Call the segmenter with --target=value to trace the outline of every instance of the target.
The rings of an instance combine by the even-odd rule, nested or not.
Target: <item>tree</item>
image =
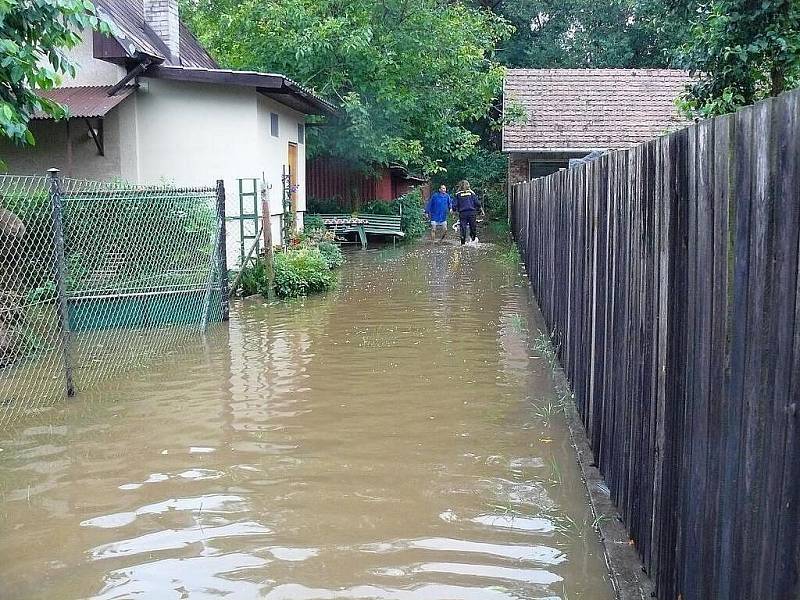
[[[683,99],[683,109],[691,116],[709,116],[727,113],[763,98],[776,95],[800,82],[800,3],[796,0],[712,0],[708,3],[698,5],[688,41],[680,48],[681,65],[697,76],[696,82],[691,85]]]
[[[604,3],[593,0],[475,0],[477,4],[487,7],[510,22],[515,28],[515,32],[497,54],[504,65],[516,68],[635,68],[667,66],[670,60],[669,50],[681,30],[673,27],[660,27],[661,17],[670,4],[653,0],[610,0]]]
[[[311,128],[309,153],[325,153],[347,158],[359,166],[398,163],[426,172],[435,172],[444,156],[466,157],[479,138],[467,127],[484,116],[501,88],[503,71],[494,57],[494,47],[511,31],[504,21],[490,12],[465,5],[434,0],[199,0],[184,5],[184,14],[200,39],[225,67],[282,72],[342,106],[345,118],[326,126]]]
[[[110,34],[109,26],[99,19],[90,0],[7,0],[0,3],[0,131],[2,135],[18,143],[33,144],[35,140],[28,127],[28,121],[37,110],[59,119],[65,115],[64,109],[57,104],[36,95],[34,89],[45,90],[57,86],[64,74],[74,75],[75,68],[66,57],[65,51],[77,45],[80,41],[79,32],[85,29],[97,28]]]

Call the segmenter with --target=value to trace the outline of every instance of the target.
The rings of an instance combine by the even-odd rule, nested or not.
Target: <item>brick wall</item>
[[[148,24],[159,37],[163,40],[170,50],[171,58],[175,61],[179,61],[179,12],[177,0],[144,0],[144,13],[145,19]]]
[[[512,153],[508,155],[508,183],[512,184],[527,180],[529,176],[529,159],[528,155]]]

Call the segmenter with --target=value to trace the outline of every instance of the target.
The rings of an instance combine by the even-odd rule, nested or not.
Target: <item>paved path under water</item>
[[[144,598],[386,599],[408,600],[607,599],[613,598],[563,417],[558,411],[548,363],[533,347],[538,324],[524,280],[487,245],[477,249],[422,245],[411,248],[351,253],[339,290],[327,296],[271,307],[253,299],[234,306],[230,325],[154,365],[149,371],[110,383],[41,416],[19,422],[0,437],[0,593],[2,599]]]

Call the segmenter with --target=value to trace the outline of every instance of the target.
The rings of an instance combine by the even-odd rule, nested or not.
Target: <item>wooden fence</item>
[[[625,151],[608,154],[593,163],[511,188],[512,227],[559,356],[568,376],[599,467],[661,600],[800,599],[800,277],[800,93],[799,89],[728,116],[708,120]]]

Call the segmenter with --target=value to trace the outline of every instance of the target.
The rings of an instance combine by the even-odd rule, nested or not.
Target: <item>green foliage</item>
[[[275,277],[274,290],[279,298],[293,298],[326,291],[334,287],[336,279],[319,249],[310,247],[301,247],[282,252],[275,255],[274,266]],[[266,296],[266,291],[263,283],[259,291]]]
[[[497,254],[497,259],[501,264],[512,267],[518,267],[521,262],[521,256],[517,246],[513,244],[503,249]]]
[[[419,189],[415,189],[392,202],[398,209],[392,214],[396,214],[402,206],[401,228],[405,235],[405,239],[410,240],[419,238],[427,233],[429,225],[425,215],[421,192]]]
[[[320,253],[330,269],[338,268],[344,264],[345,260],[342,250],[337,244],[329,241],[324,241],[319,243],[318,248]]]
[[[196,268],[206,266],[201,257],[211,253],[217,221],[214,211],[209,205],[184,197],[167,197],[162,193],[144,190],[132,190],[123,194],[122,187],[105,197],[70,199],[64,202],[63,220],[66,250],[66,286],[68,291],[124,286],[180,285],[196,281]],[[12,274],[24,263],[26,292],[29,302],[45,301],[54,298],[53,267],[54,254],[51,203],[48,191],[23,194],[7,193],[0,200],[0,206],[14,213],[24,223],[26,234],[14,247],[12,253],[0,251],[0,275],[8,262],[13,264],[7,270]],[[122,253],[126,258],[112,276],[100,282],[92,279],[94,273],[105,270],[108,257]],[[135,242],[143,236],[145,241]]]
[[[499,61],[508,66],[518,68],[607,68],[662,67],[667,65],[670,57],[668,51],[682,32],[679,27],[660,27],[661,17],[676,0],[611,0],[604,2],[593,0],[513,0],[489,3],[493,10],[503,17],[515,27],[515,32],[498,53]],[[487,5],[486,0],[480,0],[476,4]]]
[[[344,213],[348,212],[337,199],[329,199],[307,198],[306,204],[307,210],[307,214],[329,214]]]
[[[249,265],[243,267],[239,283],[239,289],[242,297],[246,297],[254,295],[258,293],[262,290],[268,280],[268,271],[265,259],[259,258]]]
[[[377,201],[372,202],[362,207],[360,212],[365,214],[396,215],[400,214],[402,207],[401,224],[401,229],[405,234],[405,240],[417,239],[428,232],[428,222],[425,216],[421,193],[420,189],[415,189],[391,202]]]
[[[0,3],[0,135],[22,144],[34,144],[35,140],[27,125],[35,111],[41,111],[56,118],[63,118],[66,114],[64,109],[54,102],[41,98],[34,93],[34,89],[47,90],[60,85],[62,75],[75,75],[75,66],[66,58],[65,50],[75,47],[80,41],[79,33],[87,29],[97,29],[107,34],[111,32],[109,26],[98,17],[90,0],[36,1],[19,2],[7,1]]]
[[[51,201],[49,195],[45,190],[26,194],[5,193],[0,199],[0,207],[9,210],[24,224],[26,234],[17,240],[13,246],[5,247],[0,243],[0,282],[4,271],[9,274],[16,272],[18,268],[14,263],[25,265],[27,275],[25,283],[34,288],[44,284],[52,278],[52,270],[54,252],[51,207]]]
[[[445,163],[446,172],[438,174],[432,179],[432,189],[437,189],[442,184],[446,184],[451,192],[460,180],[468,180],[474,190],[480,198],[489,219],[505,219],[507,212],[506,182],[507,178],[507,157],[500,152],[479,148],[463,160],[452,160]]]
[[[795,0],[712,0],[706,3],[698,3],[693,10],[694,20],[688,40],[680,49],[681,65],[700,77],[690,87],[682,100],[682,107],[687,115],[705,117],[733,112],[738,108],[769,96],[774,96],[800,83],[800,3]]]
[[[196,34],[225,67],[282,72],[340,105],[345,117],[328,127],[309,129],[311,152],[346,157],[357,166],[398,163],[426,172],[436,172],[440,161],[448,156],[465,157],[479,140],[467,127],[485,116],[500,90],[504,72],[494,57],[495,46],[511,32],[507,24],[496,15],[461,2],[441,2],[437,0],[350,0],[286,0],[278,3],[253,0],[200,0],[183,3],[184,13]]]
[[[324,222],[320,216],[316,214],[308,214],[304,216],[304,233],[310,233],[314,231],[320,230],[324,230],[325,228]]]
[[[74,273],[74,290],[98,283],[89,283],[84,279],[98,269],[104,269],[106,259],[124,248],[125,260],[114,277],[105,284],[112,287],[122,282],[128,287],[139,285],[148,286],[168,268],[173,271],[190,271],[198,269],[198,258],[212,252],[217,219],[211,206],[186,197],[165,195],[157,190],[132,190],[126,193],[116,192],[108,197],[89,200],[71,200],[65,203],[64,219],[65,241],[70,255],[82,257],[84,277]],[[146,241],[139,243],[131,242],[146,232]]]
[[[379,201],[373,201],[363,206],[359,212],[378,215],[396,215],[399,211],[398,207],[393,203],[377,200]]]
[[[340,267],[345,261],[342,251],[337,245],[325,239],[315,241],[307,237],[300,246],[275,254],[273,268],[274,273],[273,290],[279,298],[291,298],[329,290],[335,285],[336,279],[333,269]],[[259,293],[265,297],[269,297],[269,289],[268,267],[264,258],[259,258],[243,268],[239,282],[240,295],[246,297]]]

